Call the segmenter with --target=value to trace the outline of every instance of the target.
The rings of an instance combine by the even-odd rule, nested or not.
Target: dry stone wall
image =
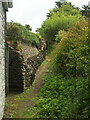
[[[43,54],[39,53],[39,54],[29,58],[24,62],[24,69],[23,73],[24,77],[24,89],[27,89],[28,88],[32,85],[35,78],[35,75],[38,68],[41,64],[43,62],[44,58]]]
[[[45,57],[46,56],[40,53],[37,54],[33,56],[29,57],[30,56],[24,57],[24,55],[17,51],[13,49],[12,51],[12,48],[9,52],[9,91],[12,92],[22,92],[26,89],[30,87],[32,85],[35,78],[35,75],[36,71],[41,64]]]
[[[12,48],[9,52],[9,91],[16,92],[22,92],[23,90],[23,77],[22,73],[23,67],[23,57],[22,59],[23,56],[18,52],[13,49],[12,51]]]

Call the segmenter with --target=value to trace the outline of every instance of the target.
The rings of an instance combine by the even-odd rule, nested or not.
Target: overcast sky
[[[49,10],[55,7],[55,1],[60,1],[58,0],[13,0],[13,8],[9,9],[9,12],[7,14],[7,20],[8,22],[12,21],[21,23],[23,25],[28,24],[32,27],[33,31],[34,32],[37,28],[41,26],[42,22],[46,19],[46,16]],[[80,7],[86,4],[88,4],[89,0],[66,0],[72,2],[74,5]]]

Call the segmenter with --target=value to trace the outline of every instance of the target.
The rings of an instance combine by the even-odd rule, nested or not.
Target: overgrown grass
[[[36,118],[38,116],[36,115],[38,110],[35,108],[34,107],[34,106],[36,102],[39,98],[39,93],[34,94],[32,93],[33,89],[35,89],[34,87],[36,83],[37,82],[38,82],[36,78],[33,83],[33,86],[30,86],[30,88],[26,90],[22,93],[9,93],[7,97],[6,95],[5,106],[4,117],[7,118],[18,118],[20,110],[22,110],[24,108],[22,115],[24,118],[34,118],[32,117]],[[42,64],[39,69],[40,70],[46,63],[47,65],[47,63],[50,59],[47,57],[46,59]],[[25,105],[21,104],[25,102]]]
[[[26,98],[31,99],[31,98],[28,97],[32,90],[35,83],[36,83],[36,79],[33,84],[33,86],[26,90],[22,93],[11,93],[7,95],[9,96],[6,96],[6,98],[5,102],[6,100],[5,105],[5,109],[4,114],[5,118],[17,118],[18,117],[19,109],[20,109],[24,108],[23,107],[23,106],[20,106],[22,102],[26,100],[28,99]],[[31,95],[32,99],[37,99],[36,97],[32,96]],[[22,108],[19,108],[21,107],[22,107]]]

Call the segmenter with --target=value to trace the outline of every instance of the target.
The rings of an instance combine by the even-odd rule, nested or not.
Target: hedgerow
[[[39,33],[41,34],[43,38],[45,38],[47,44],[47,48],[51,47],[52,43],[53,45],[55,41],[55,35],[59,33],[58,32],[61,30],[63,30],[67,31],[72,25],[73,27],[73,24],[81,19],[83,19],[83,18],[79,9],[77,9],[73,8],[71,4],[69,3],[65,3],[67,4],[62,4],[60,8],[59,7],[57,12],[52,12],[52,15],[44,21],[41,27],[41,28],[38,29]]]
[[[10,22],[8,23],[7,24],[7,35],[6,39],[9,41],[15,41],[13,42],[18,41],[19,41],[23,43],[25,43],[29,45],[32,45],[34,42],[37,43],[39,42],[37,37],[36,34],[30,31],[24,26],[19,23]]]
[[[54,51],[52,53],[52,60],[49,67],[50,67],[48,73],[46,74],[44,79],[45,83],[45,84],[42,90],[41,89],[40,97],[39,101],[36,103],[36,107],[38,110],[40,117],[47,118],[66,118],[75,119],[88,118],[89,114],[88,115],[89,105],[88,96],[89,92],[88,85],[89,79],[88,75],[89,75],[90,56],[89,54],[90,50],[89,43],[90,45],[90,40],[88,37],[88,26],[86,21],[85,20],[81,20],[83,21],[78,22],[71,28],[65,33],[61,40]]]
[[[79,76],[83,76],[85,77],[87,73],[87,69],[88,65],[87,67],[89,60],[89,46],[88,46],[90,42],[89,43],[88,34],[88,26],[86,21],[79,21],[81,22],[77,22],[72,28],[70,28],[66,34],[65,33],[63,37],[52,54],[53,59],[52,62],[53,70],[55,74],[55,72],[57,73],[61,73],[65,76],[69,75],[69,78],[72,74],[75,77],[81,75]],[[56,57],[53,57],[54,56]]]

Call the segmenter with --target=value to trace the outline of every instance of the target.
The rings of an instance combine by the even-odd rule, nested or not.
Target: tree
[[[69,5],[70,6],[74,9],[79,10],[79,8],[74,6],[75,5],[72,5],[70,1],[69,4],[66,0],[61,0],[59,1],[55,1],[56,6],[54,6],[56,7],[50,10],[49,9],[49,13],[47,13],[47,16],[48,18],[52,16],[54,12],[55,12],[59,11],[59,13],[63,5],[67,5],[67,2]],[[68,11],[68,10],[67,9],[67,11]]]
[[[58,6],[58,8],[62,6],[61,5],[66,3],[66,0],[62,0],[58,1],[55,1],[56,5],[56,9]]]
[[[56,6],[54,6],[56,7],[51,10],[50,9],[48,14],[47,12],[47,16],[48,18],[52,16],[53,13],[59,11],[59,8],[63,5],[61,4],[65,4],[65,2],[62,2],[61,0],[59,1],[55,1]]]
[[[31,31],[32,31],[32,27],[28,24],[25,24],[26,29],[27,29]]]
[[[87,16],[88,14],[87,10],[90,9],[90,6],[88,5],[83,5],[82,8],[83,8],[82,13],[82,15]]]
[[[62,7],[57,8],[59,7],[52,9],[54,10],[50,10],[50,14],[48,14],[49,16],[43,23],[40,29],[38,29],[39,33],[41,34],[43,38],[45,38],[47,44],[47,48],[52,45],[55,41],[56,36],[60,30],[64,30],[67,31],[73,24],[81,19],[83,19],[82,16],[81,12],[70,3],[65,3],[60,6]],[[57,4],[59,4],[58,2]]]
[[[84,5],[81,7],[85,10],[89,9],[89,6],[88,5]]]

